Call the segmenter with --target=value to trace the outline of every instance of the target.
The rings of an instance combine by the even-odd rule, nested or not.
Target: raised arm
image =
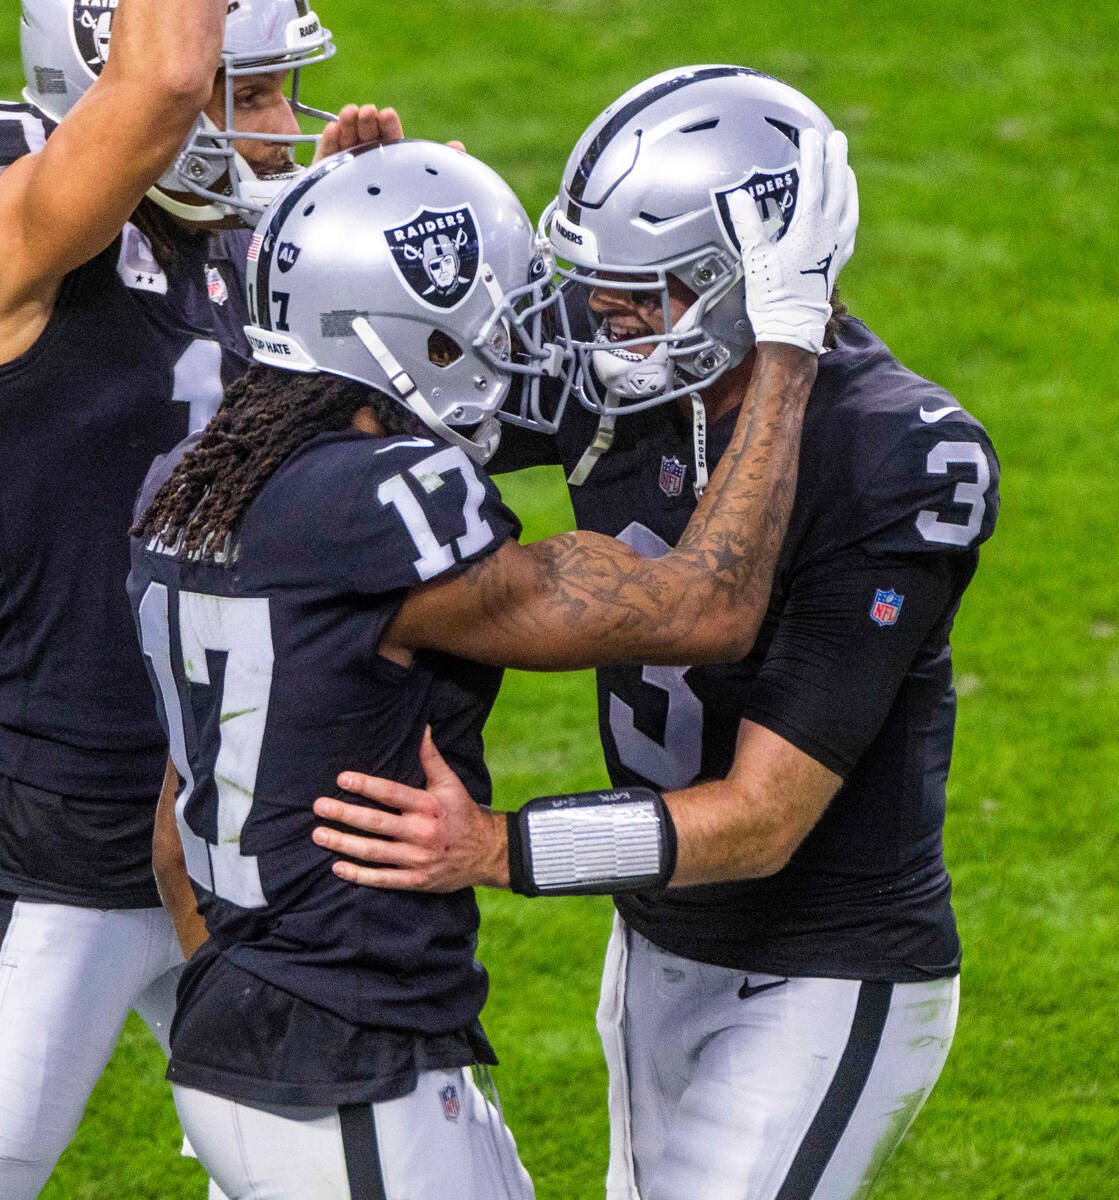
[[[705,493],[676,547],[659,559],[645,559],[616,540],[588,532],[567,534],[524,547],[509,543],[456,578],[433,582],[411,594],[385,637],[387,646],[435,648],[491,663],[523,668],[562,669],[612,662],[695,663],[741,658],[750,650],[766,610],[774,569],[795,496],[800,430],[830,309],[816,264],[827,259],[835,276],[851,254],[858,215],[857,192],[842,133],[832,133],[827,141],[807,130],[801,148],[801,191],[797,211],[783,240],[772,243],[764,232],[754,201],[739,192],[732,211],[744,263],[747,309],[757,340],[753,367],[738,367],[741,406],[734,434]]]
[[[41,151],[20,158],[0,176],[0,237],[5,249],[5,264],[0,276],[0,362],[9,360],[28,348],[45,328],[62,278],[110,244],[145,193],[168,166],[210,94],[220,60],[227,0],[122,0],[113,18],[111,52],[102,74],[64,119]]]
[[[678,546],[660,559],[646,559],[615,539],[589,532],[569,533],[525,546],[510,542],[456,578],[414,590],[385,636],[387,644],[445,650],[476,660],[525,669],[577,668],[613,661],[692,663],[740,658],[749,651],[764,615],[775,563],[788,522],[795,490],[800,427],[817,364],[815,355],[780,343],[762,343],[733,437]]]

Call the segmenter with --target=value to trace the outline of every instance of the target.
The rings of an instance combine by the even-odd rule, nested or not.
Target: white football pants
[[[170,919],[162,908],[102,910],[0,897],[0,1142],[0,1196],[5,1200],[34,1200],[78,1127],[88,1098],[111,1055],[129,1011],[134,1009],[150,1027],[165,1053],[183,959]],[[211,1190],[211,1200],[220,1200],[220,1193]]]
[[[335,1107],[271,1107],[243,1105],[193,1088],[172,1086],[180,1120],[204,1167],[232,1200],[448,1200],[532,1200],[534,1194],[530,1178],[519,1160],[515,1143],[498,1110],[475,1085],[468,1068],[421,1072],[415,1092],[391,1101]]]
[[[936,1083],[952,1042],[958,1010],[958,978],[895,984],[760,974],[697,963],[660,950],[616,918],[606,958],[598,1021],[610,1074],[611,1143],[606,1200],[862,1200]]]

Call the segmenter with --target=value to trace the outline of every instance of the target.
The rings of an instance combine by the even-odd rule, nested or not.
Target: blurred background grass
[[[322,0],[320,12],[342,48],[335,62],[307,77],[307,97],[334,107],[349,99],[397,105],[410,136],[460,139],[509,178],[534,216],[553,195],[566,154],[591,118],[632,83],[669,65],[734,61],[775,73],[810,94],[848,132],[863,205],[858,251],[844,274],[844,297],[911,367],[948,387],[989,427],[1003,462],[1003,513],[958,621],[954,642],[961,701],[946,843],[965,949],[961,1026],[942,1081],[874,1193],[895,1200],[1097,1200],[1119,1194],[1119,1058],[1116,1034],[1119,798],[1119,496],[1115,370],[1119,167],[1119,10],[1112,0],[1069,7],[1046,3],[801,2],[751,7],[714,2],[417,0],[405,5]],[[533,902],[487,893],[481,951],[494,980],[485,1020],[503,1062],[498,1076],[506,1110],[542,1200],[600,1197],[606,1156],[605,1075],[593,1027],[599,960],[609,926],[609,902],[593,899]],[[205,1194],[198,1166],[178,1159],[174,1116],[155,1044],[134,1020],[44,1196],[48,1200],[178,1200]],[[511,808],[532,794],[604,781],[590,676],[510,676],[487,733],[499,804]],[[501,483],[533,538],[566,526],[571,516],[559,475],[540,470]],[[14,5],[0,37],[0,95],[15,98],[20,78]]]

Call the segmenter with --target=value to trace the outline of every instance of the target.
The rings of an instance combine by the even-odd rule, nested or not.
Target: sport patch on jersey
[[[880,626],[888,626],[896,624],[904,601],[904,596],[898,594],[891,589],[877,589],[870,611],[871,619]]]
[[[740,181],[728,188],[712,191],[712,198],[720,217],[724,233],[731,248],[738,253],[741,249],[731,217],[727,200],[730,195],[741,190],[747,192],[757,204],[765,233],[771,241],[779,241],[784,235],[795,213],[799,187],[799,173],[795,163],[774,171],[764,171],[755,167]]]
[[[73,11],[73,26],[77,48],[86,64],[94,74],[99,76],[108,58],[111,26],[119,0],[75,0]]]
[[[682,493],[687,467],[676,457],[662,456],[658,482],[661,491],[670,498],[678,496]]]
[[[127,287],[166,296],[168,290],[168,279],[154,256],[149,242],[136,227],[129,223],[123,227],[121,248],[117,266],[118,274]]]
[[[400,276],[425,305],[440,310],[451,310],[466,300],[475,284],[482,255],[479,234],[471,207],[465,205],[457,208],[438,210],[421,209],[406,222],[384,232],[395,266]]]
[[[215,305],[222,306],[229,300],[229,293],[225,282],[219,270],[215,266],[207,265],[204,270],[208,296]]]
[[[457,1120],[461,1113],[461,1105],[455,1086],[450,1084],[440,1090],[439,1096],[445,1119],[452,1122]]]

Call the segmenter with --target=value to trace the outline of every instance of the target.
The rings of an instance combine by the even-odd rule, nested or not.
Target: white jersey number
[[[494,539],[492,526],[479,514],[487,493],[471,462],[459,447],[449,447],[416,463],[408,470],[428,495],[441,486],[446,475],[456,471],[462,476],[466,489],[464,509],[465,533],[455,540],[460,557],[465,559],[482,549]],[[388,479],[379,486],[377,496],[382,505],[394,507],[404,524],[419,554],[413,565],[421,581],[426,581],[451,568],[456,560],[451,545],[439,542],[420,504],[401,473]]]
[[[952,499],[954,504],[969,507],[970,511],[966,523],[960,523],[943,520],[935,510],[921,510],[916,519],[916,529],[927,542],[967,547],[979,533],[986,507],[985,493],[990,481],[990,470],[983,448],[975,442],[960,442],[944,441],[937,444],[927,455],[926,470],[931,475],[946,475],[950,465],[964,465],[973,467],[976,474],[975,481],[963,481],[957,484]]]
[[[645,666],[642,672],[642,683],[667,693],[668,701],[663,745],[636,728],[633,708],[612,693],[609,698],[609,723],[621,763],[660,787],[672,789],[686,786],[699,775],[702,755],[703,711],[702,703],[683,678],[689,667]],[[646,527],[634,521],[618,535],[618,539],[648,559],[660,557],[671,549],[665,541]]]
[[[216,340],[198,338],[190,343],[175,364],[172,401],[189,405],[189,432],[195,432],[205,427],[217,411],[223,396],[223,388],[221,376],[222,355],[221,346]]]
[[[179,633],[185,677],[191,683],[210,685],[206,651],[226,654],[221,706],[219,748],[211,770],[217,792],[217,842],[208,842],[189,828],[184,813],[195,787],[181,706],[172,668],[168,592],[165,585],[153,582],[144,594],[139,610],[143,652],[151,659],[167,715],[171,756],[184,784],[175,808],[188,873],[198,884],[220,898],[249,909],[266,905],[257,858],[241,854],[240,839],[252,805],[271,689],[274,658],[268,599],[219,597],[183,591],[179,595]]]

